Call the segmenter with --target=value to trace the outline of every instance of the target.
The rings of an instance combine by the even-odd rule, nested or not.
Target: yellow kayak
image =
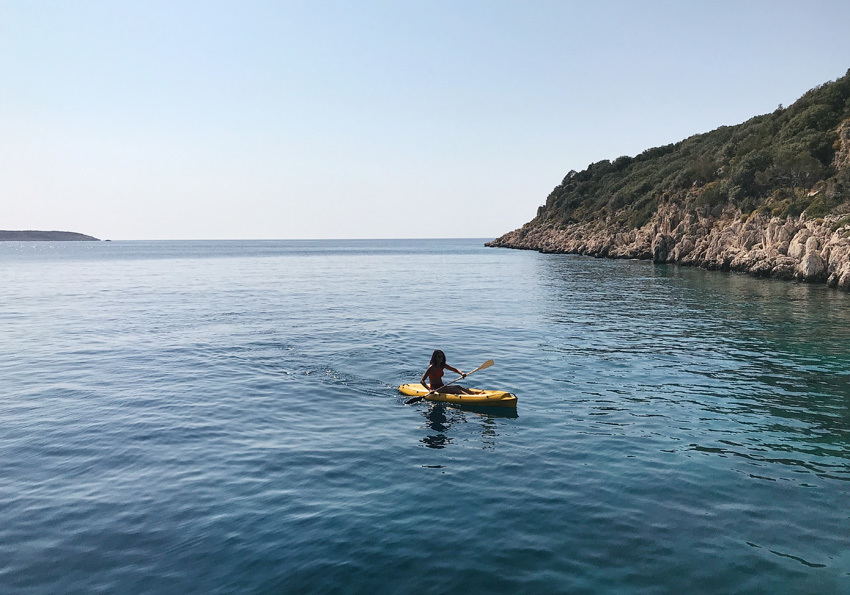
[[[474,394],[463,394],[435,393],[428,395],[429,391],[422,384],[417,383],[413,384],[404,384],[398,387],[399,392],[405,395],[413,397],[418,396],[425,396],[426,401],[445,402],[454,404],[476,406],[517,407],[517,395],[504,391],[473,389],[466,389],[474,392]]]

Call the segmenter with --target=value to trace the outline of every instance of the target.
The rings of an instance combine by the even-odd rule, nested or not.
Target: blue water
[[[102,592],[397,593],[543,592],[598,593],[850,593],[850,295],[822,287],[661,265],[483,248],[483,240],[416,241],[0,243],[0,593]],[[444,349],[450,364],[467,371],[492,358],[497,364],[468,378],[465,385],[508,390],[520,396],[515,415],[427,404],[405,405],[396,385],[419,379],[434,348]]]

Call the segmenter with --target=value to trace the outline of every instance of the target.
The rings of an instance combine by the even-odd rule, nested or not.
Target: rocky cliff
[[[650,149],[637,156],[596,163],[581,172],[571,171],[553,191],[533,220],[485,245],[616,258],[633,258],[749,273],[754,275],[823,283],[850,291],[850,71],[842,78],[809,91],[793,105],[736,126],[725,127],[667,146]]]
[[[560,229],[530,224],[487,243],[488,246],[538,250],[542,252],[580,254],[601,257],[647,259],[657,263],[675,263],[713,269],[747,272],[753,275],[824,283],[850,291],[850,214],[837,214],[812,220],[805,215],[781,219],[757,213],[748,217],[729,206],[716,215],[709,212],[691,212],[679,205],[672,203],[660,206],[650,222],[638,229],[626,229],[608,226],[603,223],[571,224]],[[850,204],[843,212],[850,213]]]

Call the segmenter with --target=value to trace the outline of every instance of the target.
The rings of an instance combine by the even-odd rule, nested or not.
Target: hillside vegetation
[[[596,221],[625,229],[639,229],[652,219],[661,203],[674,202],[691,212],[718,212],[732,205],[745,217],[755,213],[782,218],[804,214],[810,217],[824,217],[850,198],[850,164],[840,136],[850,131],[850,73],[810,90],[792,105],[734,126],[724,126],[710,132],[696,135],[677,143],[649,149],[634,157],[625,156],[592,164],[582,172],[571,171],[551,193],[532,223],[557,228]]]
[[[92,241],[99,241],[98,239],[81,233],[60,231],[42,231],[32,230],[18,231],[0,230],[0,241]]]

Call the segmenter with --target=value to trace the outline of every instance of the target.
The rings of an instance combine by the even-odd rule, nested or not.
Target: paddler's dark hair
[[[442,350],[437,349],[433,353],[430,362],[433,365],[444,366],[446,363],[446,357]]]

